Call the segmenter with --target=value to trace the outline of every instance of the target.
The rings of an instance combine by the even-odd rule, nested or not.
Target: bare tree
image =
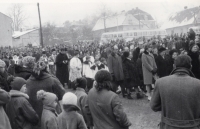
[[[25,20],[27,20],[28,17],[26,15],[24,11],[24,8],[22,4],[12,4],[12,5],[9,9],[8,16],[12,18],[12,27],[13,31],[19,31],[20,29],[23,25]]]
[[[106,21],[109,17],[110,16],[114,13],[111,11],[110,10],[105,4],[101,4],[100,11],[101,18],[103,18],[104,28],[104,32],[107,32],[106,27]]]

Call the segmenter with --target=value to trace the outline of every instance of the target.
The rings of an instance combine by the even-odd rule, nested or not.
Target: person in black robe
[[[55,65],[56,63],[56,76],[63,85],[64,87],[66,82],[68,85],[69,80],[69,76],[68,65],[69,60],[66,54],[66,49],[64,48],[62,48],[60,53],[57,55]]]

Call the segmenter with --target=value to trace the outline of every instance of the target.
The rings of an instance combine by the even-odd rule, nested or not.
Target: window
[[[134,36],[137,36],[137,32],[134,32]]]

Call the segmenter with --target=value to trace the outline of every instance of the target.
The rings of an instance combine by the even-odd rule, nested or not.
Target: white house
[[[163,24],[161,28],[166,30],[169,35],[174,34],[176,34],[187,33],[189,28],[191,27],[195,27],[196,25],[196,27],[200,26],[200,7],[193,7],[195,8],[191,8],[187,9],[187,8],[179,12],[174,13],[170,15],[167,21]]]
[[[144,29],[155,29],[155,21],[151,16],[151,15],[137,8],[135,9],[133,9],[127,12],[124,11],[120,14],[114,15],[107,17],[98,19],[98,20],[92,30],[94,35],[93,34],[94,38],[98,39],[102,34],[102,33],[109,32],[125,31],[129,30]]]
[[[29,45],[30,44],[33,46],[39,46],[40,44],[40,40],[39,29],[31,29],[33,30],[21,31],[15,31],[13,35],[12,34],[13,42],[13,47],[24,47]]]
[[[12,48],[12,19],[6,15],[0,12],[0,46],[6,47],[4,46],[11,46]]]

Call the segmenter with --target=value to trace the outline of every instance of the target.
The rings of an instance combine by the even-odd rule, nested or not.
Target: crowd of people
[[[150,101],[156,80],[168,76],[172,74],[176,64],[176,60],[179,56],[186,55],[191,58],[191,71],[196,79],[200,79],[200,52],[199,54],[200,40],[198,36],[192,30],[186,35],[172,35],[163,39],[154,37],[150,39],[134,40],[126,43],[122,40],[112,41],[108,44],[88,43],[78,43],[72,46],[68,45],[58,45],[41,48],[1,48],[0,73],[0,107],[2,119],[0,121],[0,128],[5,129],[65,129],[93,129],[128,129],[131,124],[124,110],[118,94],[122,94],[122,98],[133,99],[134,97],[132,93],[135,92],[136,98],[139,99],[145,97]],[[154,102],[153,109],[157,110],[156,106]],[[153,100],[156,98],[154,95]],[[66,92],[66,90],[71,92]]]

